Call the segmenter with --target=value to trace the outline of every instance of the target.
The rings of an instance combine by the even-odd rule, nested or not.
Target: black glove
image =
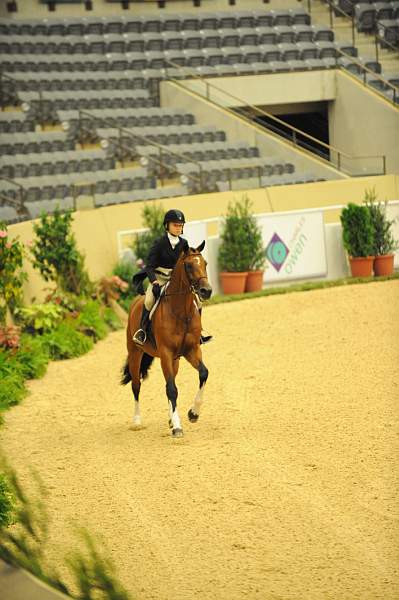
[[[161,291],[161,287],[158,282],[154,282],[152,285],[152,291],[155,298],[158,299],[160,295]]]

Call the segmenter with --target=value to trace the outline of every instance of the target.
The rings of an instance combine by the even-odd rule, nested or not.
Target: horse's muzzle
[[[198,293],[200,297],[201,300],[206,300],[210,298],[212,293],[212,289],[211,286],[207,287],[202,286],[202,287],[199,288]]]

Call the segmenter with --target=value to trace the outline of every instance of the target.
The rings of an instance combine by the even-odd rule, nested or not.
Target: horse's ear
[[[196,251],[201,253],[204,249],[205,245],[205,240],[203,240],[203,241],[196,249]]]

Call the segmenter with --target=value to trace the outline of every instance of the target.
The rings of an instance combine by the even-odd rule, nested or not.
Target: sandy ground
[[[83,358],[51,364],[44,380],[30,382],[31,395],[6,415],[6,424],[0,432],[3,447],[23,479],[28,479],[28,465],[38,468],[49,491],[48,506],[51,519],[50,558],[54,563],[69,550],[76,538],[70,523],[79,523],[104,536],[121,581],[137,600],[275,600],[393,600],[399,598],[398,452],[399,448],[399,281],[395,281],[270,297],[205,308],[205,325],[217,340],[204,348],[204,360],[210,372],[202,415],[197,424],[190,424],[185,416],[197,389],[197,374],[183,361],[178,378],[180,412],[186,436],[178,441],[170,438],[163,378],[158,360],[142,388],[142,412],[146,428],[139,431],[129,430],[133,410],[131,390],[118,386],[119,371],[125,355],[125,332],[115,332]]]

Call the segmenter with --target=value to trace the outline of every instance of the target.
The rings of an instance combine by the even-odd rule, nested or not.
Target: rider
[[[141,319],[140,328],[133,334],[133,341],[140,345],[144,344],[146,340],[146,330],[149,320],[150,312],[161,292],[161,288],[170,278],[173,269],[176,264],[181,252],[189,248],[187,240],[179,236],[183,233],[185,221],[184,213],[177,209],[171,209],[166,212],[163,223],[165,229],[165,233],[162,237],[155,241],[149,252],[145,268],[145,273],[150,281],[146,291]],[[205,336],[201,335],[201,343],[205,343],[211,340],[213,336]],[[198,297],[196,302],[200,303]],[[200,315],[203,308],[200,308]]]

